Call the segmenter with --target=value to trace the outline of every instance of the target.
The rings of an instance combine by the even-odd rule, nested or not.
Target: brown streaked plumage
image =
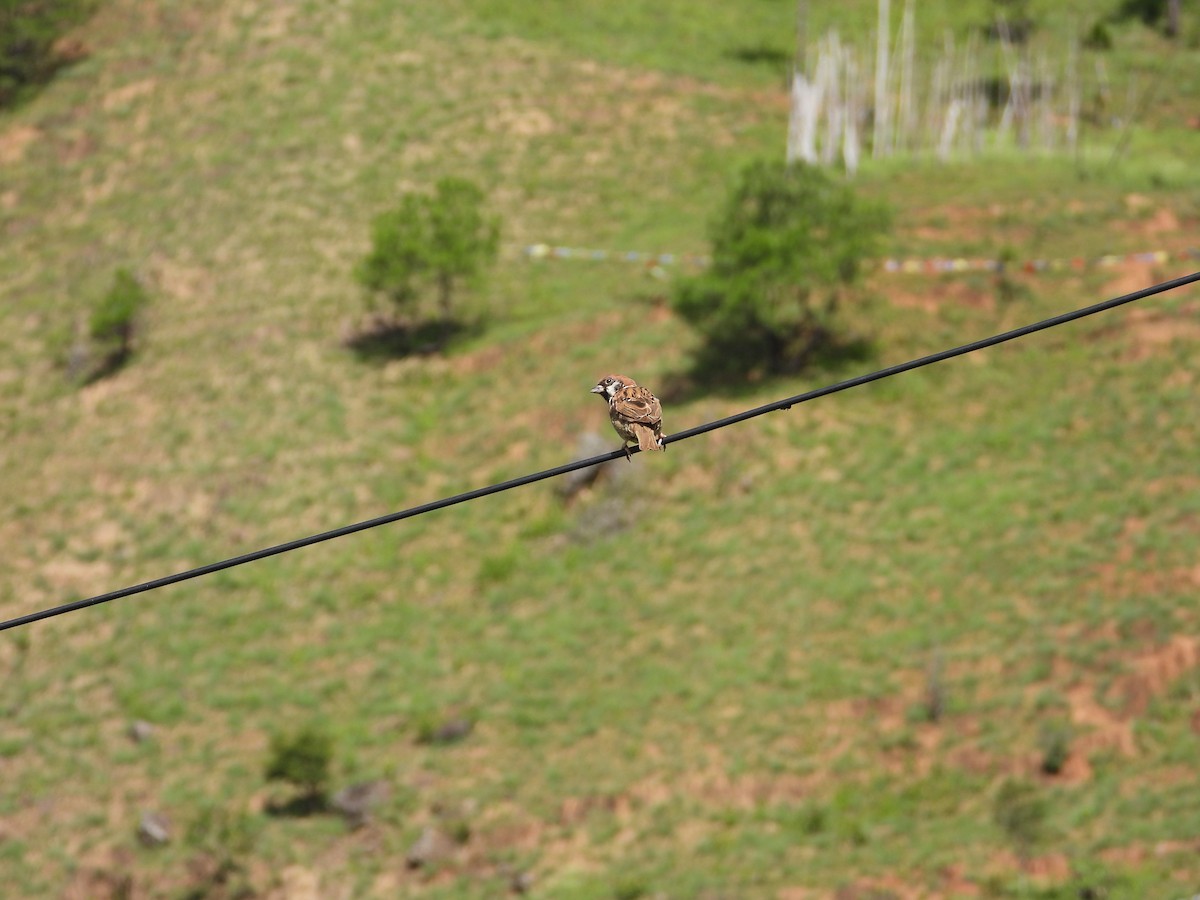
[[[610,421],[617,433],[623,440],[623,447],[630,458],[628,444],[636,444],[642,451],[665,450],[662,434],[662,414],[660,402],[651,391],[624,375],[606,375],[590,390],[608,400]]]

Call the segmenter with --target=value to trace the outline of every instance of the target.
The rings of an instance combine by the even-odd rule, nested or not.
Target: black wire
[[[136,594],[146,592],[372,528],[388,524],[621,458],[626,451],[619,449],[608,453],[573,462],[393,513],[248,553],[100,595],[67,603],[0,622],[1,631]],[[751,419],[770,412],[789,409],[795,405],[1006,342],[1199,281],[1200,271],[1134,292],[1037,322],[1026,326],[780,400],[664,437],[664,444],[677,442]]]

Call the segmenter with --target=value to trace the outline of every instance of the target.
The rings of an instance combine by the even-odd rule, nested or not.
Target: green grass
[[[0,647],[0,869],[24,896],[58,895],[87,871],[128,872],[147,896],[183,895],[200,847],[186,832],[214,807],[253,817],[246,878],[265,894],[295,865],[356,896],[495,897],[517,868],[534,873],[536,895],[563,897],[758,895],[914,886],[928,896],[955,896],[955,878],[998,896],[1049,896],[1097,884],[1114,895],[1185,896],[1200,803],[1192,786],[1196,544],[1195,291],[1186,291],[681,443],[659,459],[636,457],[620,490],[638,493],[621,530],[588,531],[614,497],[603,488],[567,508],[544,483],[4,634]],[[602,407],[586,391],[602,371],[628,371],[652,387],[679,380],[696,338],[661,303],[668,286],[628,264],[523,260],[514,249],[527,242],[704,252],[704,225],[745,159],[782,152],[786,107],[769,64],[743,62],[732,50],[789,46],[791,5],[766,2],[743,18],[722,6],[610,4],[606,29],[592,7],[473,4],[140,4],[114,0],[86,31],[94,54],[0,124],[0,139],[33,127],[36,141],[0,171],[0,534],[7,549],[0,612],[14,616],[564,462],[585,430],[608,434]],[[1194,246],[1197,138],[1154,109],[1122,161],[1002,158],[948,166],[897,160],[865,166],[858,188],[898,207],[889,255],[1013,252],[1017,259]],[[364,360],[345,345],[366,311],[352,277],[373,217],[402,190],[461,173],[488,187],[509,248],[473,309],[487,325],[433,357]],[[1003,300],[992,277],[875,276],[845,324],[874,340],[875,358],[667,402],[668,432],[1081,305],[1185,271],[1177,265],[1016,277],[1020,288]],[[378,776],[394,787],[369,829],[349,833],[333,817],[270,817],[263,773],[270,737],[318,720],[335,738],[334,787]],[[60,368],[63,339],[125,264],[151,292],[146,331],[123,372],[80,390]],[[991,819],[994,792],[1012,774],[1032,779],[1047,801],[1047,837],[1026,874]],[[433,873],[406,871],[402,858],[425,825],[464,811],[471,839]],[[1119,30],[1112,70],[1137,71],[1165,50],[1163,39],[1132,26]],[[1059,778],[1038,776],[1046,723],[1072,721],[1070,755]],[[179,838],[157,852],[136,845],[137,815],[148,807],[171,815]],[[446,747],[418,742],[423,727],[466,709],[479,720],[468,739]],[[921,717],[932,653],[941,656],[946,709],[936,724]],[[1161,87],[1164,109],[1195,103],[1190,74]],[[864,40],[875,4],[861,3],[841,27]],[[154,722],[153,743],[130,743],[129,721]]]

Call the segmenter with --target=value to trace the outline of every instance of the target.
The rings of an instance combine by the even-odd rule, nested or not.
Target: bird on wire
[[[626,376],[613,374],[602,377],[590,391],[608,400],[609,418],[616,432],[622,439],[627,459],[631,459],[629,444],[635,444],[643,451],[665,451],[662,432],[662,412],[660,402],[648,388],[641,386]]]

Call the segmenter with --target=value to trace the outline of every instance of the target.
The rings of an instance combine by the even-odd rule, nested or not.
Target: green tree
[[[328,732],[315,726],[307,726],[292,734],[277,734],[272,739],[265,775],[268,780],[282,780],[290,783],[301,790],[306,799],[323,801],[328,789],[333,751],[333,740]]]
[[[462,284],[477,282],[486,266],[496,258],[499,229],[497,220],[487,216],[483,208],[484,194],[475,184],[460,178],[445,178],[438,182],[432,195],[412,193],[403,196],[398,207],[377,217],[372,226],[372,250],[358,265],[357,278],[369,291],[387,297],[402,311],[410,311],[417,307],[422,297],[431,292],[436,295],[440,318],[448,321],[452,316],[455,293]]]
[[[858,279],[864,261],[874,255],[891,219],[884,206],[859,199],[851,189],[820,169],[804,164],[757,162],[747,167],[710,230],[713,263],[707,272],[679,284],[671,300],[676,311],[703,335],[705,342],[697,367],[721,370],[763,367],[772,372],[796,370],[810,361],[814,353],[836,340],[835,317],[841,300]]]

